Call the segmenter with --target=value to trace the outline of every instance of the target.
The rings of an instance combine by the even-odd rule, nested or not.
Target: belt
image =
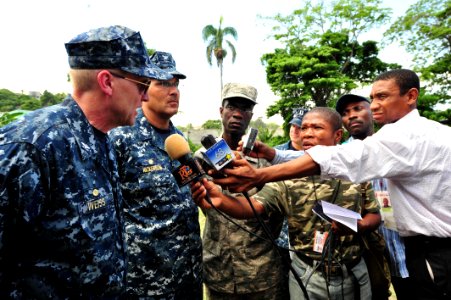
[[[329,263],[325,262],[321,263],[321,261],[316,260],[300,253],[299,252],[295,252],[298,258],[303,262],[308,265],[314,268],[315,262],[317,262],[317,266],[316,271],[324,271],[326,275],[335,276],[343,276],[342,265],[341,265],[337,263]],[[360,262],[360,258],[357,258],[350,262],[344,264],[346,267],[349,272],[355,265],[356,265]]]
[[[451,238],[449,237],[442,237],[444,238],[439,237],[420,235],[415,235],[417,236],[413,236],[403,237],[404,241],[406,245],[408,244],[413,247],[424,246],[437,247],[447,249],[451,249]]]

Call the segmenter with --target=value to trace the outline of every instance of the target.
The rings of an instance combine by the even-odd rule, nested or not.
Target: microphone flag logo
[[[196,179],[204,174],[202,168],[199,163],[196,159],[192,159],[190,160],[176,168],[172,173],[176,180],[179,185],[179,186],[183,186],[187,184]]]
[[[193,171],[188,165],[182,165],[179,170],[178,172],[182,180],[186,180],[187,179],[192,175]]]

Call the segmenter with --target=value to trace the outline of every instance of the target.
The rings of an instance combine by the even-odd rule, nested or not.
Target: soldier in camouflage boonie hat
[[[151,62],[155,64],[155,65],[179,79],[186,79],[186,76],[178,71],[177,71],[176,67],[176,63],[171,54],[167,52],[157,51],[150,57]]]
[[[228,83],[224,85],[222,93],[222,101],[223,101],[230,98],[243,98],[251,101],[253,104],[257,104],[257,90],[253,87],[249,85],[238,83]]]
[[[64,45],[69,56],[69,64],[72,69],[119,69],[132,74],[139,76],[161,80],[171,80],[173,76],[159,68],[150,61],[146,48],[139,32],[135,31],[123,26],[116,25],[114,26],[97,28],[80,34]]]

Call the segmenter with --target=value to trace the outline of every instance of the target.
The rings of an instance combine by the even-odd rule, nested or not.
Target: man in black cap
[[[117,126],[133,124],[137,106],[148,97],[146,93],[150,79],[169,79],[173,77],[151,63],[139,33],[119,25],[91,30],[79,35],[66,44],[73,92],[60,104],[38,110],[0,129],[0,298],[31,299],[83,299],[120,298],[125,292],[125,267],[126,257],[123,235],[122,210],[123,200],[119,190],[117,167],[106,132]]]
[[[336,106],[336,110],[342,117],[343,123],[346,129],[349,133],[352,138],[359,139],[363,139],[373,134],[374,132],[369,100],[366,98],[358,95],[352,94],[345,94],[338,99]]]
[[[180,98],[179,81],[187,77],[177,70],[175,61],[169,52],[156,51],[151,57],[151,62],[174,77],[168,80],[152,80],[146,97],[137,113],[135,125],[113,129],[109,134],[113,141],[118,160],[118,166],[124,200],[125,213],[124,217],[128,256],[127,289],[127,297],[131,299],[145,298],[172,299],[202,299],[202,252],[197,208],[192,200],[189,187],[179,187],[172,173],[172,169],[179,163],[171,160],[165,149],[165,139],[172,134],[184,135],[172,124],[171,117],[178,112]]]
[[[405,246],[402,238],[399,234],[396,228],[396,223],[394,219],[392,208],[387,208],[386,202],[389,202],[390,196],[387,189],[387,180],[382,178],[372,180],[373,189],[381,207],[381,213],[383,220],[378,230],[384,238],[389,256],[391,278],[391,282],[394,288],[398,300],[406,300],[414,298],[411,287],[411,283],[405,260]],[[347,142],[355,139],[362,140],[369,136],[373,135],[374,131],[372,115],[370,107],[370,102],[367,98],[353,94],[345,94],[338,99],[336,106],[336,110],[342,117],[343,124],[345,128],[349,133],[350,137]],[[373,285],[373,299],[388,299],[389,291]]]

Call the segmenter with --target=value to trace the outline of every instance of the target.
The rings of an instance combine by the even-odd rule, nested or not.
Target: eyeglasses
[[[155,81],[153,82],[157,85],[159,85],[166,88],[175,87],[179,87],[179,81],[172,82],[168,81]]]
[[[130,81],[136,83],[139,91],[141,95],[142,94],[146,93],[148,89],[150,86],[151,81],[149,80],[148,80],[145,82],[140,81],[115,73],[110,71],[110,74],[116,77]]]
[[[228,110],[233,112],[238,110],[242,112],[243,113],[252,113],[253,109],[253,107],[239,107],[229,104],[228,104],[224,107]]]

